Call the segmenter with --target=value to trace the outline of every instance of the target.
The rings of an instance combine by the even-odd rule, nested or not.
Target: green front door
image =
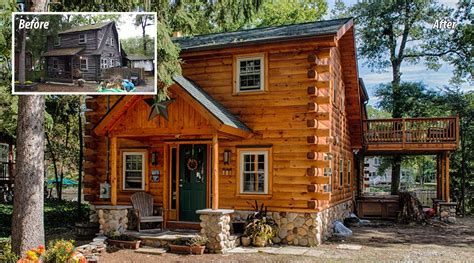
[[[179,221],[199,222],[199,217],[195,211],[206,208],[206,188],[207,166],[207,146],[202,144],[182,144],[180,147],[180,159],[179,200]]]

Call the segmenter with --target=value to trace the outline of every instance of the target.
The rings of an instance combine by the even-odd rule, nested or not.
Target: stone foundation
[[[130,206],[113,206],[106,205],[102,206],[94,206],[95,214],[91,214],[91,220],[96,219],[100,225],[100,235],[106,235],[110,233],[117,232],[121,234],[127,229],[128,223],[128,217],[129,209],[133,208]]]
[[[342,222],[348,217],[353,210],[353,204],[352,200],[350,200],[316,213],[277,212],[270,212],[267,214],[275,220],[279,227],[277,235],[272,241],[275,243],[304,246],[314,246],[319,245],[325,240],[333,235],[333,221],[338,220]],[[237,221],[246,219],[248,214],[253,213],[249,211],[235,211],[232,218]]]
[[[210,253],[223,253],[227,250],[231,248],[235,247],[236,243],[230,231],[231,229],[231,219],[230,214],[234,212],[233,210],[227,210],[219,209],[215,210],[209,209],[205,209],[196,211],[197,214],[200,214],[201,225],[201,234],[209,239],[209,242],[206,246]]]
[[[448,202],[440,201],[435,203],[437,214],[439,217],[441,221],[454,224],[455,222],[456,224],[456,213],[457,203],[453,202]]]

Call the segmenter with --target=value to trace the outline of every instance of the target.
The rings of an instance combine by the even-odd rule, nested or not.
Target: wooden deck
[[[456,150],[459,138],[459,119],[456,117],[445,117],[443,118],[414,118],[372,119],[363,121],[364,133],[364,139],[367,153],[380,155],[398,153],[408,154],[433,153]]]

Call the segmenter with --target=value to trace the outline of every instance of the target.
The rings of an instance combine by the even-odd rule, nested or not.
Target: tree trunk
[[[392,86],[393,90],[392,95],[393,105],[392,118],[402,118],[403,114],[401,108],[401,104],[404,103],[400,101],[400,90],[401,74],[400,70],[401,62],[395,59],[396,60],[392,60]],[[402,158],[400,155],[394,155],[392,159],[392,164],[391,187],[391,194],[396,195],[399,193],[400,181],[401,162]],[[400,127],[395,127],[393,128],[397,129]]]
[[[79,132],[78,130],[79,142],[79,153],[78,174],[78,219],[81,214],[81,208],[82,188],[82,172],[83,152],[83,139],[82,124],[82,120],[81,103],[79,103],[79,107],[80,109],[78,112],[78,126]]]
[[[17,160],[15,182],[14,201],[12,222],[12,247],[14,252],[23,256],[26,251],[40,245],[44,245],[44,225],[43,221],[44,185],[44,111],[45,103],[44,96],[19,96],[18,111],[17,142]]]
[[[461,149],[461,195],[460,210],[463,216],[465,213],[465,195],[466,181],[465,183],[466,175],[466,155],[464,130],[462,126],[461,127],[460,131]]]
[[[20,46],[20,51],[18,65],[18,80],[20,84],[20,86],[23,86],[25,82],[25,64],[26,54],[25,56],[26,48],[26,31],[27,30],[24,29],[20,30],[20,32],[19,37],[20,35],[20,42],[19,40]]]

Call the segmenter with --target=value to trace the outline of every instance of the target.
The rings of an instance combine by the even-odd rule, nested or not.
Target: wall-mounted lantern
[[[224,158],[224,163],[225,165],[229,165],[231,160],[231,151],[229,150],[225,150],[224,153],[223,160]]]
[[[158,170],[152,170],[152,182],[159,182],[160,178],[160,171]]]
[[[158,152],[154,151],[151,154],[151,164],[155,166],[156,165],[158,165],[158,156],[159,156]]]

